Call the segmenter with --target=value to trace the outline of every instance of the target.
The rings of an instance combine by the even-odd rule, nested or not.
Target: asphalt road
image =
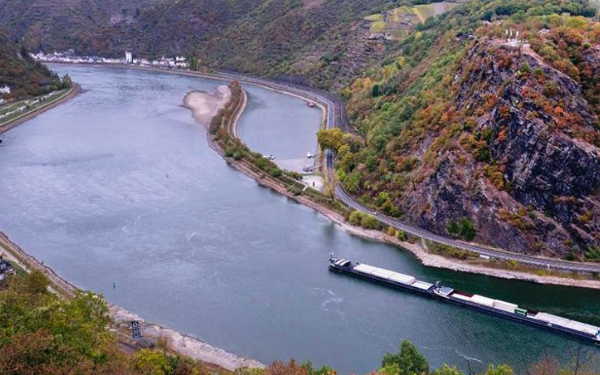
[[[477,244],[464,242],[430,232],[384,215],[364,206],[344,191],[340,184],[336,184],[335,189],[336,197],[345,204],[353,209],[374,215],[383,223],[412,235],[441,244],[450,246],[499,260],[516,261],[522,264],[534,267],[567,271],[593,273],[600,273],[600,264],[592,263],[583,263],[525,255]],[[291,93],[307,99],[321,103],[327,108],[326,128],[338,127],[345,131],[355,133],[354,129],[350,125],[345,111],[345,107],[341,99],[330,93],[298,85],[226,72],[220,72],[216,75],[226,79],[231,79],[243,82],[256,84]],[[328,148],[325,152],[326,160],[326,172],[330,180],[335,183],[336,179],[335,172],[335,154]]]

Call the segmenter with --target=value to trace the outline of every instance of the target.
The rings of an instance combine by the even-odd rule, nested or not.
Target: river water
[[[104,294],[107,299],[150,320],[193,334],[216,346],[267,363],[276,359],[310,360],[317,365],[328,364],[345,374],[366,372],[379,366],[383,353],[395,350],[403,338],[414,342],[434,366],[446,363],[481,371],[487,363],[508,363],[520,369],[548,354],[566,361],[580,344],[575,340],[360,280],[327,272],[328,253],[406,273],[428,281],[440,280],[451,286],[600,325],[600,292],[547,286],[425,268],[406,251],[352,237],[312,210],[277,195],[234,170],[206,145],[205,131],[181,105],[184,95],[192,89],[210,90],[220,83],[188,77],[110,68],[53,66],[60,74],[68,73],[86,90],[80,96],[6,133],[0,151],[0,227],[18,244],[78,286]],[[318,129],[318,116],[297,99],[255,87],[246,87],[250,92],[248,112],[243,115],[240,126],[248,142],[289,142],[287,130],[297,142],[314,142],[310,135]],[[586,358],[600,354],[596,347],[582,346]],[[280,125],[277,139],[271,136],[273,128],[264,124]],[[305,154],[307,144],[294,149]]]

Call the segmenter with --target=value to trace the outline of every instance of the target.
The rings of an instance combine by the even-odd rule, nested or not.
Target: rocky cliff
[[[449,29],[450,19],[438,18],[437,22],[404,44],[396,60],[357,80],[343,93],[349,97],[349,113],[366,139],[364,146],[352,140],[339,149],[338,175],[349,191],[374,208],[440,234],[504,248],[511,251],[573,259],[596,260],[600,244],[600,26],[588,18],[562,15],[521,17],[518,23],[505,19],[483,23],[480,17],[503,12],[504,8],[493,2],[479,2],[479,8],[459,8],[458,13],[474,17]],[[519,28],[521,39],[506,40],[505,31],[510,28]],[[478,25],[471,33],[465,33],[466,25]]]
[[[527,46],[514,47],[488,41],[474,43],[464,58],[456,79],[456,109],[465,130],[458,136],[455,146],[438,155],[439,162],[421,183],[416,184],[406,196],[407,213],[412,220],[443,233],[449,220],[466,217],[477,223],[479,240],[514,251],[533,252],[561,256],[599,244],[600,222],[600,149],[586,139],[588,134],[597,135],[598,119],[583,95],[580,84],[565,74],[547,65]]]

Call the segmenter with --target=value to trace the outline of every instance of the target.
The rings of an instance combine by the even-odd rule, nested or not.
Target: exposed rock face
[[[457,91],[456,112],[463,115],[465,130],[457,137],[455,146],[440,154],[436,168],[405,197],[410,219],[439,233],[446,233],[446,224],[452,218],[469,217],[478,227],[478,241],[502,247],[513,251],[561,256],[571,253],[580,255],[588,248],[600,246],[600,149],[594,143],[598,136],[598,119],[584,97],[579,83],[546,64],[527,45],[520,48],[506,46],[487,40],[475,44],[466,55],[454,83]],[[600,75],[600,48],[591,48],[585,58],[595,59],[594,71]]]

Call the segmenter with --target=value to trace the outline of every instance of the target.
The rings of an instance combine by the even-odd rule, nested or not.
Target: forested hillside
[[[181,55],[196,55],[207,65],[262,75],[281,76],[323,87],[340,87],[365,68],[382,57],[388,45],[380,40],[368,39],[370,23],[364,20],[364,16],[413,2],[409,0],[231,0],[224,1],[192,0],[136,0],[131,2],[76,0],[61,1],[43,0],[28,0],[24,1],[0,0],[0,23],[9,30],[11,38],[22,41],[29,49],[36,52],[74,49],[76,53],[109,56],[121,56],[125,50],[132,50],[138,56],[155,57]]]
[[[0,0],[0,24],[12,40],[18,40],[30,50],[36,52],[47,49],[49,52],[72,49],[89,52],[108,52],[101,49],[106,48],[106,40],[114,33],[120,33],[120,42],[125,42],[131,39],[128,34],[129,26],[136,23],[141,11],[160,0],[133,0],[129,1],[113,0],[94,1],[90,0]],[[105,32],[109,35],[99,37]]]
[[[12,92],[0,95],[0,99],[9,99],[40,95],[53,91],[60,87],[61,83],[58,77],[42,65],[32,60],[27,51],[10,42],[0,29],[0,88],[8,87]]]
[[[514,251],[558,256],[570,259],[597,260],[600,246],[600,55],[600,24],[592,19],[596,11],[584,1],[539,0],[523,1],[472,0],[441,16],[431,19],[401,43],[400,51],[358,78],[344,92],[353,122],[366,139],[347,138],[338,147],[338,173],[346,188],[367,203],[392,215],[445,235],[486,243]],[[506,30],[512,30],[512,40],[507,40]]]

